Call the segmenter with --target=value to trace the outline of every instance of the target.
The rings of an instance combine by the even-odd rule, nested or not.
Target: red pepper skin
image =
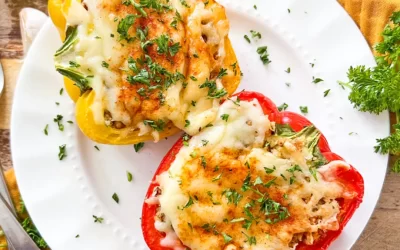
[[[361,203],[364,195],[364,182],[362,177],[358,171],[351,165],[349,169],[343,168],[338,168],[334,173],[335,179],[340,182],[347,191],[356,193],[355,198],[349,199],[342,198],[338,201],[341,207],[341,210],[338,216],[339,224],[339,230],[335,231],[330,231],[319,237],[313,245],[308,245],[301,243],[297,246],[296,250],[326,250],[329,246],[341,233],[345,226]],[[281,124],[288,124],[295,131],[299,131],[306,126],[313,125],[308,119],[301,115],[288,111],[280,112],[276,106],[271,100],[260,93],[256,92],[244,91],[234,95],[242,101],[250,101],[257,99],[263,110],[264,114],[268,115],[269,120]],[[156,205],[150,205],[145,202],[143,205],[142,218],[142,228],[145,241],[151,250],[167,250],[167,248],[160,246],[160,241],[165,235],[155,229],[154,225],[157,207]],[[168,170],[183,145],[183,140],[179,139],[164,158],[154,176],[145,198],[150,198],[154,189],[158,185],[155,177]],[[318,145],[321,152],[328,162],[339,160],[344,159],[331,151],[328,142],[322,133]]]

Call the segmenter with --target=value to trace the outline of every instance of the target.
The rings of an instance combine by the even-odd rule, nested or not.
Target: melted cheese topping
[[[167,234],[167,239],[180,239],[183,244],[193,250],[204,249],[294,249],[300,241],[311,245],[323,231],[340,229],[337,217],[340,208],[336,199],[344,196],[344,187],[328,177],[337,166],[349,167],[346,163],[339,161],[331,162],[314,172],[310,170],[310,161],[314,157],[307,147],[305,136],[293,139],[273,135],[275,124],[270,122],[256,99],[251,102],[240,102],[239,106],[233,101],[224,102],[218,112],[217,118],[213,125],[190,139],[187,146],[182,147],[168,171],[156,177],[162,194],[147,201],[153,204],[158,202],[160,207],[156,220],[156,229]],[[164,240],[161,245],[173,249],[182,249],[181,245],[164,244]]]
[[[118,31],[118,24],[130,14],[140,15],[140,12],[131,5],[127,6],[123,4],[121,0],[84,0],[82,4],[75,0],[71,0],[71,5],[66,14],[67,24],[73,26],[78,26],[78,39],[71,50],[56,59],[58,65],[68,67],[71,61],[75,62],[81,66],[77,70],[90,78],[91,88],[96,94],[94,102],[91,107],[96,123],[109,125],[117,122],[123,127],[129,126],[138,128],[142,134],[150,133],[154,130],[143,120],[162,121],[166,123],[171,121],[178,127],[193,135],[216,118],[220,98],[208,98],[209,87],[199,88],[199,86],[208,80],[215,80],[217,89],[224,89],[221,79],[215,79],[218,73],[224,65],[225,53],[225,40],[228,34],[229,26],[223,7],[214,2],[206,5],[202,0],[186,0],[187,7],[179,0],[173,0],[168,2],[158,1],[171,6],[171,10],[159,12],[151,8],[142,8],[146,13],[147,17],[137,17],[128,30],[128,35],[134,39],[128,42],[120,38]],[[157,52],[158,45],[154,42],[147,47],[147,54],[153,62],[157,63],[171,73],[182,73],[184,78],[177,81],[167,88],[162,87],[146,92],[140,90],[149,88],[145,84],[139,83],[132,84],[127,81],[127,77],[137,75],[129,69],[128,58],[136,60],[143,57],[145,53],[141,46],[144,42],[137,38],[137,29],[144,30],[148,27],[147,41],[153,41],[163,35],[167,35],[171,39],[169,45],[179,43],[180,47],[179,51],[173,56],[162,55]],[[233,75],[231,66],[226,74]],[[170,24],[175,20],[175,28]],[[105,121],[105,111],[108,115]],[[105,62],[109,67],[104,67]],[[158,133],[153,133],[156,138]]]

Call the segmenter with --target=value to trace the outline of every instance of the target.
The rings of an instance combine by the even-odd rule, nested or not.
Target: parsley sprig
[[[387,110],[396,114],[398,123],[394,125],[394,132],[388,137],[381,139],[377,139],[377,144],[375,148],[376,153],[399,155],[400,153],[400,62],[399,58],[400,52],[400,12],[395,12],[390,16],[390,21],[382,31],[383,41],[377,44],[374,49],[377,54],[376,58],[377,66],[369,68],[363,65],[349,68],[348,73],[348,83],[338,82],[343,88],[348,86],[351,90],[349,95],[349,99],[356,109],[363,112],[378,114]],[[400,160],[397,160],[394,165],[393,170],[400,173]]]

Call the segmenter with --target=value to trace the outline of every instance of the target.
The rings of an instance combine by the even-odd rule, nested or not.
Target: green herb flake
[[[95,144],[94,148],[99,151],[100,151],[99,147],[96,145]]]
[[[232,237],[227,234],[223,233],[222,234],[224,241],[225,245],[226,244],[232,241]]]
[[[105,218],[94,216],[96,215],[92,215],[94,219],[94,223],[101,223],[99,224],[103,223],[104,219]]]
[[[227,122],[228,122],[229,116],[229,114],[223,114],[219,117],[221,117],[221,119]]]
[[[249,43],[251,43],[251,41],[249,37],[247,36],[249,35],[244,35],[244,39]]]
[[[190,206],[194,204],[193,198],[190,196],[189,195],[189,200],[187,202],[180,210],[183,210],[190,207]]]
[[[119,197],[115,192],[112,196],[112,198],[115,202],[119,204]]]
[[[301,113],[306,114],[308,113],[308,107],[306,106],[300,106],[299,108],[301,112]]]
[[[64,91],[64,89],[62,87],[59,92],[60,95],[62,95]]]
[[[62,123],[63,116],[59,114],[52,120],[56,123],[57,123],[58,127],[60,131],[64,131],[64,125]]]
[[[133,178],[133,176],[131,172],[127,171],[126,174],[127,174],[127,178],[128,182],[132,182]]]
[[[80,236],[78,233],[75,237],[75,238],[79,238]]]
[[[289,74],[290,72],[291,74],[291,68],[289,66],[286,71],[285,69],[285,72]]]
[[[185,120],[185,128],[190,126],[190,121],[189,120]]]
[[[256,38],[261,39],[262,37],[261,33],[253,30],[250,30],[250,32],[252,36],[252,38]]]
[[[328,89],[324,91],[324,97],[328,96],[328,95],[330,91],[330,89]]]
[[[217,176],[213,178],[212,177],[212,182],[215,182],[221,179],[222,175],[222,173]]]
[[[324,80],[320,78],[314,78],[313,76],[313,83],[317,84],[318,83],[325,81]]]
[[[109,68],[109,64],[107,62],[103,61],[102,60],[102,65],[101,63],[102,67],[107,68]]]
[[[143,142],[139,142],[141,143],[134,144],[133,146],[136,153],[137,153],[144,147],[145,143]]]
[[[227,75],[227,69],[221,68],[217,76],[217,78],[222,79],[222,77]]]
[[[48,133],[48,126],[49,126],[47,123],[44,129],[44,133],[47,137]]]
[[[268,47],[266,46],[262,46],[257,49],[257,52],[260,56],[260,58],[264,65],[267,65],[271,63],[272,61],[269,60]]]
[[[255,5],[252,7],[256,10],[257,10],[257,6]]]
[[[284,103],[282,105],[278,106],[278,110],[280,111],[284,111],[288,108],[288,104]]]
[[[69,61],[69,63],[70,67],[75,68],[79,68],[81,65],[74,61]]]
[[[66,144],[62,144],[64,145],[59,146],[59,150],[58,157],[60,161],[64,159],[67,155],[66,148]]]

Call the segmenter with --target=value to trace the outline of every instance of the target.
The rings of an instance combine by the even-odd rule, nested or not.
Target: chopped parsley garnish
[[[59,160],[62,160],[67,156],[66,151],[66,146],[65,144],[60,146],[59,147],[59,151],[58,156]]]
[[[247,240],[247,243],[250,245],[256,245],[257,243],[255,236],[250,236],[245,233],[242,231],[242,233],[246,236]]]
[[[79,238],[80,236],[78,233],[75,237],[75,238]]]
[[[261,39],[262,37],[261,33],[253,30],[250,30],[250,32],[252,36],[252,38],[256,38]]]
[[[231,203],[233,203],[236,207],[240,201],[243,197],[242,195],[235,190],[233,189],[227,189],[222,193],[228,200],[228,204]]]
[[[227,122],[229,118],[229,114],[222,114],[221,117],[221,119]]]
[[[222,234],[224,241],[225,244],[230,243],[228,242],[232,241],[232,237],[227,234],[223,233]]]
[[[221,68],[217,76],[217,78],[222,78],[222,77],[227,75],[227,69]]]
[[[73,121],[69,120],[70,121],[66,121],[68,122],[66,123],[73,124]]]
[[[299,107],[301,112],[301,113],[306,114],[308,113],[308,107],[306,106],[301,106]]]
[[[131,174],[128,170],[126,173],[127,174],[127,178],[128,182],[132,182],[133,178],[132,172]]]
[[[249,37],[247,36],[249,35],[244,35],[244,39],[249,43],[251,43],[251,41]]]
[[[193,54],[194,59],[195,58],[199,58],[199,56],[196,52],[195,54]]]
[[[195,107],[197,102],[192,100],[191,103],[192,106]]]
[[[136,18],[138,18],[138,16],[133,14],[128,14],[125,18],[121,18],[121,19],[118,24],[117,31],[118,32],[120,36],[120,40],[125,40],[128,42],[130,42],[134,40],[134,38],[129,36],[128,31],[129,33],[129,30],[135,22]],[[114,37],[113,33],[112,35],[111,33],[111,37]]]
[[[317,182],[318,180],[317,175],[317,171],[315,167],[311,167],[310,169],[309,167],[309,171],[312,175]]]
[[[264,65],[266,65],[272,62],[269,60],[268,47],[266,46],[262,46],[257,49],[257,52],[260,56],[260,58]]]
[[[148,120],[144,120],[143,122],[146,126],[150,126],[153,129],[160,132],[161,131],[163,131],[165,126],[165,122],[163,120],[159,119],[158,121]]]
[[[95,144],[94,148],[99,151],[100,151],[99,147],[96,145]]]
[[[183,210],[189,207],[194,204],[194,202],[191,196],[189,196],[189,200],[187,202],[180,210]]]
[[[293,173],[297,171],[300,172],[302,172],[302,170],[299,165],[296,165],[291,168],[287,169],[288,172]]]
[[[115,192],[112,196],[112,199],[117,203],[119,203],[119,197]]]
[[[69,61],[69,63],[70,67],[77,68],[79,68],[81,65],[74,61]]]
[[[313,83],[317,84],[318,83],[324,81],[323,79],[319,78],[317,78],[313,77]]]
[[[55,102],[55,103],[58,107],[60,104],[59,102]]]
[[[64,131],[64,125],[62,123],[63,116],[59,114],[56,116],[57,117],[52,120],[56,123],[57,123],[58,127],[60,131]]]
[[[190,126],[190,121],[189,120],[185,120],[185,128]]]
[[[277,178],[276,176],[275,178],[271,179],[271,180],[264,184],[264,186],[268,188],[275,184],[275,182]]]
[[[194,81],[197,81],[197,78],[193,76],[190,76],[190,79]]]
[[[146,144],[143,142],[141,142],[133,145],[134,147],[134,149],[136,153],[140,151],[144,146]]]
[[[324,91],[324,97],[328,96],[328,95],[330,91],[330,89],[326,89],[328,90]]]
[[[290,72],[291,74],[291,68],[289,66],[286,71],[285,69],[285,72],[289,74]]]
[[[284,111],[288,108],[288,104],[284,103],[282,105],[278,106],[278,110],[280,111]]]
[[[48,126],[49,126],[47,123],[44,129],[44,133],[47,137],[48,133]]]
[[[235,76],[237,75],[237,62],[236,62],[231,65],[229,66],[231,66]]]
[[[211,201],[213,205],[221,205],[221,203],[219,202],[214,201],[213,198],[213,193],[210,191],[208,191],[207,194],[210,198]]]
[[[175,13],[175,18],[174,16],[173,20],[170,25],[172,27],[175,29],[177,29],[178,22],[182,22],[182,18],[179,12],[177,10]]]
[[[217,90],[217,85],[215,81],[210,81],[207,79],[203,84],[199,86],[199,88],[203,88],[207,87],[209,88],[208,93],[208,97],[211,98],[217,98],[215,99],[221,98],[228,94],[226,90],[224,88],[218,89]]]
[[[257,6],[255,5],[252,7],[256,10],[257,10]]]
[[[287,9],[288,13],[291,13],[291,9]]]
[[[213,182],[220,180],[222,176],[222,173],[212,179],[212,183]]]
[[[190,8],[190,7],[185,0],[180,0],[181,3],[184,7],[189,8]]]
[[[202,164],[203,168],[206,168],[207,164],[205,157],[206,156],[201,156],[201,166]]]
[[[94,219],[94,222],[97,223],[102,223],[104,220],[104,218],[95,216],[96,215],[92,215]]]
[[[266,167],[264,167],[265,172],[268,174],[269,174],[273,173],[276,169],[276,167],[273,168],[273,169]]]
[[[62,95],[64,91],[64,89],[62,87],[59,92],[60,95]]]
[[[202,140],[202,145],[205,146],[210,142],[207,140]]]
[[[109,68],[109,64],[107,62],[103,61],[102,60],[102,65],[101,63],[102,67]]]

